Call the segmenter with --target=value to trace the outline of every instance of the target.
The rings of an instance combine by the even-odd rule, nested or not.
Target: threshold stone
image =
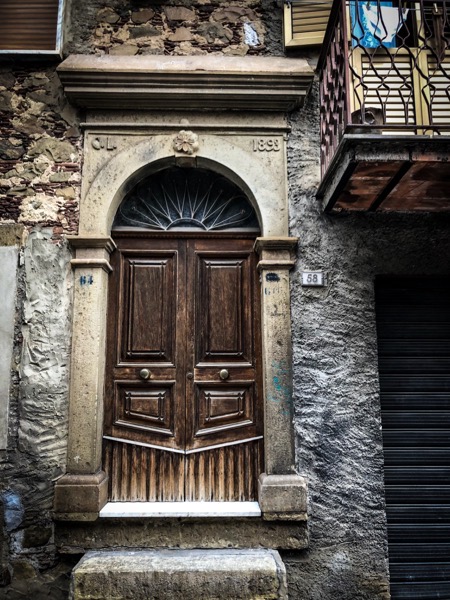
[[[76,566],[72,573],[70,600],[150,600],[154,599],[163,600],[267,600],[287,600],[286,574],[285,567],[278,552],[273,550],[254,549],[242,550],[142,550],[92,551],[87,553]]]

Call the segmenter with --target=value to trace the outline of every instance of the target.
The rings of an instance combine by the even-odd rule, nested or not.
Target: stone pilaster
[[[287,237],[263,237],[257,239],[255,247],[260,256],[258,267],[261,279],[263,339],[264,386],[265,410],[265,463],[266,473],[261,476],[259,484],[259,502],[265,519],[277,519],[304,520],[306,513],[306,481],[294,473],[294,449],[292,397],[292,356],[289,271],[295,264],[294,251],[299,239]]]
[[[101,470],[105,352],[108,276],[112,269],[109,263],[109,254],[114,248],[114,242],[109,238],[84,238],[74,237],[69,239],[77,254],[72,261],[74,275],[74,306],[70,395],[69,406],[69,431],[67,465],[67,474],[57,481],[55,492],[55,511],[60,518],[69,518],[86,513],[86,518],[94,518],[105,503],[107,498],[106,492],[107,480],[105,475]]]

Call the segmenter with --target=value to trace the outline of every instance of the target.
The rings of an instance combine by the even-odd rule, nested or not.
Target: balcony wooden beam
[[[419,136],[361,134],[357,135],[345,134],[339,146],[332,162],[319,188],[317,196],[323,203],[324,211],[428,211],[433,212],[450,211],[450,197],[447,184],[450,180],[450,136],[435,137]]]

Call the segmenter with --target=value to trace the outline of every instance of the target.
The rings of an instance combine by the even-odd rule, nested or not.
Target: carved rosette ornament
[[[177,152],[184,153],[190,155],[194,154],[198,150],[199,146],[198,141],[198,135],[191,131],[181,130],[176,136],[173,143],[173,147]]]

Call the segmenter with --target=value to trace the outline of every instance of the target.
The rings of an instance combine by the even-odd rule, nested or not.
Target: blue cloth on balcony
[[[406,19],[408,13],[408,9],[401,10],[393,5],[393,2],[385,1],[368,1],[350,0],[351,29],[352,47],[360,46],[368,48],[376,48],[382,45],[387,48],[392,48],[396,47],[396,35]]]

